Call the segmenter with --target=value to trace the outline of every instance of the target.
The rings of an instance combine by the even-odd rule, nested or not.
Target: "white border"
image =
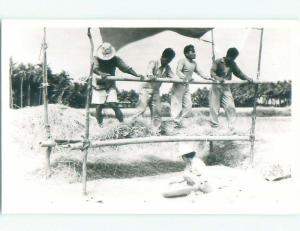
[[[300,89],[298,85],[299,81],[297,80],[296,71],[299,59],[297,55],[299,50],[299,26],[296,21],[288,20],[267,20],[263,21],[259,20],[221,20],[223,21],[217,20],[2,20],[2,42],[1,47],[3,48],[1,56],[2,62],[2,98],[2,131],[7,131],[9,128],[9,101],[9,83],[7,78],[9,69],[9,59],[5,45],[6,41],[5,33],[5,29],[12,26],[33,28],[31,27],[48,27],[65,28],[100,27],[183,27],[187,28],[200,27],[225,27],[229,28],[252,27],[268,27],[270,28],[287,27],[295,30],[294,42],[291,45],[292,49],[294,73],[291,78],[293,81],[293,106],[292,110],[293,116],[293,124],[295,128],[299,128],[299,107],[295,107],[297,103],[296,99],[299,98],[297,90]],[[118,209],[105,212],[105,214],[110,213],[132,213],[165,214],[170,213],[182,214],[187,212],[191,214],[199,214],[195,211],[189,210],[188,211],[184,210],[180,213],[177,207],[176,212],[172,212],[172,208],[168,208],[167,210],[160,211],[142,208],[136,208],[134,209]],[[217,214],[221,213],[238,214],[245,214],[250,213],[261,214],[265,213],[264,211],[248,210],[242,211],[242,209],[238,211],[224,211],[221,209],[217,211],[211,211],[207,210],[205,214]],[[282,214],[290,214],[299,213],[299,202],[295,202],[295,207],[288,211],[282,211]],[[7,150],[6,144],[8,137],[2,134],[2,154]],[[298,141],[298,131],[294,129],[294,145],[293,150],[297,149],[296,145]],[[273,212],[268,210],[267,214],[278,214],[278,212]],[[297,172],[297,178],[292,178],[298,183],[299,172]],[[4,155],[2,155],[2,163],[5,163]],[[7,176],[2,175],[2,182]],[[297,156],[297,161],[294,163],[299,163],[299,156]],[[293,169],[299,169],[296,164]],[[76,213],[80,213],[82,211],[76,211]],[[298,184],[298,193],[300,192]],[[78,195],[80,195],[80,191],[78,191]]]

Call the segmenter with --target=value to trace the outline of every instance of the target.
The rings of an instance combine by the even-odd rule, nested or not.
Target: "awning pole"
[[[252,118],[252,122],[250,134],[251,144],[250,155],[250,159],[252,167],[254,166],[254,152],[255,134],[256,116],[256,111],[258,92],[258,85],[256,82],[255,87],[254,98],[253,107]],[[260,38],[259,56],[258,61],[257,75],[257,79],[258,81],[260,76],[261,60],[262,49],[263,33],[264,29],[262,28],[258,29],[261,31]]]
[[[46,133],[46,139],[49,140],[51,139],[50,127],[48,119],[48,93],[47,89],[48,85],[47,74],[47,52],[46,33],[46,28],[44,28],[44,34],[42,47],[43,49],[43,94],[44,114],[44,122]],[[45,171],[46,177],[49,177],[51,175],[50,164],[50,157],[52,148],[51,147],[47,147],[46,149],[45,158]]]
[[[215,59],[215,47],[214,38],[213,29],[211,29],[211,38],[212,42],[211,40],[212,48],[212,60],[214,63]]]
[[[215,49],[214,45],[215,46],[214,42],[214,38],[213,29],[211,29],[211,36],[212,52],[212,61],[214,64],[215,60]],[[209,144],[209,150],[211,154],[213,151],[213,141],[210,141]]]

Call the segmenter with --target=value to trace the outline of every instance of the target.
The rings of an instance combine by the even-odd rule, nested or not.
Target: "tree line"
[[[23,63],[17,64],[10,61],[10,104],[11,108],[22,108],[28,106],[37,106],[43,104],[43,72],[42,65],[24,64]],[[48,87],[48,97],[49,103],[57,103],[67,105],[76,108],[84,108],[86,100],[87,86],[85,81],[76,82],[71,78],[67,72],[63,71],[54,74],[50,67],[47,67]],[[270,106],[281,107],[291,105],[291,81],[282,81],[275,83],[267,83],[259,84],[258,91],[258,105],[265,106]],[[233,96],[237,107],[250,107],[253,105],[254,95],[254,84],[233,84],[231,87]],[[138,93],[134,90],[127,91],[125,90],[118,91],[118,98],[122,107],[136,107],[139,97]],[[192,95],[193,107],[208,107],[209,103],[209,89],[206,87],[202,88],[198,88]],[[161,101],[170,103],[170,93],[161,95]]]

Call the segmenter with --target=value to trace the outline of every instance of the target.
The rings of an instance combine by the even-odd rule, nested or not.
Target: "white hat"
[[[194,152],[196,151],[194,145],[192,143],[188,142],[186,143],[180,142],[178,146],[178,151],[177,156],[179,157],[189,153]]]
[[[105,60],[109,60],[113,58],[116,54],[116,50],[115,49],[110,43],[105,42],[103,43],[97,48],[96,53],[96,54],[100,59]]]

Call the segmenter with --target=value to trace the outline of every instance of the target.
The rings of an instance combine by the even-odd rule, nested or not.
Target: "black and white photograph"
[[[7,214],[26,213],[130,214],[291,214],[299,212],[295,177],[296,139],[294,131],[292,111],[294,101],[292,95],[295,61],[296,25],[290,21],[254,21],[142,20],[2,20],[2,99],[2,180],[2,213]]]

